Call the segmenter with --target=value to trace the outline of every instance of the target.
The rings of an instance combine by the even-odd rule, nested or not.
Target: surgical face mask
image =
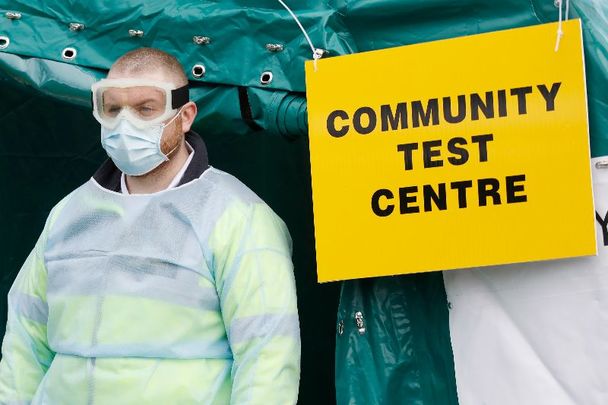
[[[148,126],[144,128],[138,128],[126,118],[121,118],[115,128],[101,127],[101,143],[108,155],[119,169],[125,174],[135,176],[143,175],[150,172],[165,161],[169,160],[167,155],[171,154],[175,148],[166,155],[161,151],[161,140],[164,128],[171,124],[181,113],[181,108],[176,115],[166,124],[157,124]]]

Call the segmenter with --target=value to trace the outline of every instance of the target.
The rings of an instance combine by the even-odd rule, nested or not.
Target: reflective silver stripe
[[[48,262],[48,290],[47,294],[51,303],[55,297],[77,296],[127,296],[153,299],[173,304],[199,309],[215,311],[219,309],[219,300],[215,288],[200,286],[201,276],[194,272],[174,265],[166,264],[159,268],[155,262],[151,261],[146,268],[133,270],[134,266],[113,259],[109,264],[106,260],[98,260],[94,258],[81,258],[77,266],[69,266],[59,262]]]
[[[297,314],[265,314],[261,315],[251,316],[237,319],[231,323],[229,338],[231,344],[235,344],[255,338],[260,337],[291,336],[299,339],[299,322]]]
[[[220,309],[219,303],[215,289],[211,288],[198,287],[191,290],[181,291],[176,291],[175,289],[167,288],[157,280],[148,280],[145,287],[135,288],[131,286],[124,284],[107,289],[104,295],[109,296],[115,294],[152,299],[183,306],[210,311],[216,311]]]
[[[226,339],[222,338],[214,341],[204,340],[199,340],[192,342],[174,342],[170,344],[157,343],[157,344],[147,342],[122,344],[97,344],[93,346],[79,344],[71,342],[50,342],[50,347],[54,352],[66,355],[95,358],[106,358],[129,357],[180,359],[232,359],[232,353],[230,348]]]
[[[108,277],[107,285],[104,294],[105,296],[116,294],[153,299],[163,301],[169,303],[198,309],[211,310],[215,311],[219,310],[219,301],[216,290],[210,287],[203,287],[198,285],[198,277],[195,273],[187,272],[196,277],[190,278],[183,280],[174,280],[161,277],[154,277],[148,276],[137,281],[124,272],[112,271]]]
[[[42,324],[46,324],[48,321],[48,306],[46,302],[39,298],[31,295],[19,292],[13,292],[9,294],[9,303],[16,314]]]

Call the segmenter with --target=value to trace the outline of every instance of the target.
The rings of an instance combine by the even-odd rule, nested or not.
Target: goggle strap
[[[177,109],[189,102],[189,87],[190,86],[186,85],[179,88],[171,90],[172,105],[172,109]]]

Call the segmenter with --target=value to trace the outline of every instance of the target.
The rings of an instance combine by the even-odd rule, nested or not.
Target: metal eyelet
[[[0,49],[6,49],[10,44],[10,38],[6,36],[0,36]]]
[[[271,52],[280,52],[284,50],[284,46],[281,44],[277,44],[269,43],[265,45],[265,47],[266,49]]]
[[[204,76],[206,72],[206,69],[204,65],[200,64],[197,64],[192,67],[192,75],[196,78],[200,78]]]
[[[85,25],[81,23],[74,22],[70,22],[72,23],[69,23],[69,30],[73,32],[76,32],[81,31],[85,29]]]
[[[7,18],[10,20],[19,20],[22,18],[22,14],[20,12],[8,11],[5,14],[6,18]]]
[[[199,36],[197,35],[192,37],[193,43],[194,43],[198,45],[207,45],[211,42],[211,38],[207,36]]]
[[[608,167],[608,160],[603,160],[601,161],[597,161],[595,164],[596,169],[607,169]]]
[[[329,51],[324,49],[318,48],[316,48],[314,52],[315,58],[315,59],[319,59],[329,54]]]
[[[75,59],[77,55],[77,51],[75,48],[71,47],[66,47],[68,48],[63,49],[62,54],[62,58],[69,61]]]
[[[129,29],[128,32],[130,37],[138,37],[140,38],[144,36],[144,31],[142,30]]]
[[[273,75],[272,72],[268,71],[266,71],[262,73],[260,77],[260,83],[263,85],[267,85],[271,83],[273,79]]]
[[[354,316],[356,326],[360,335],[363,335],[366,331],[364,320],[362,312],[358,311],[357,311]]]

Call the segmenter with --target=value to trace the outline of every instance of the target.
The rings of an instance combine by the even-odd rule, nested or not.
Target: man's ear
[[[182,107],[181,115],[182,129],[182,133],[186,133],[190,130],[195,118],[197,114],[197,107],[195,103],[190,101]]]

